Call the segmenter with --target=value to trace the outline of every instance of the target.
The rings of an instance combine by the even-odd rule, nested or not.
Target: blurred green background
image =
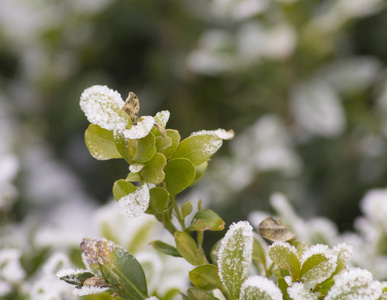
[[[4,0],[0,4],[0,102],[12,115],[22,133],[11,147],[15,153],[19,153],[32,133],[39,136],[53,151],[53,157],[68,167],[90,196],[104,204],[111,195],[111,188],[114,181],[127,175],[127,166],[120,161],[97,162],[90,156],[84,144],[83,135],[88,123],[79,106],[79,97],[85,88],[100,83],[120,92],[125,100],[129,91],[135,92],[141,100],[140,114],[147,115],[166,109],[172,113],[167,127],[178,129],[183,137],[202,129],[232,128],[237,135],[234,140],[225,144],[196,189],[186,194],[186,198],[201,197],[205,206],[214,207],[228,222],[245,219],[252,210],[270,210],[268,199],[271,193],[279,191],[288,196],[299,213],[305,217],[316,215],[329,217],[343,230],[351,229],[353,220],[359,213],[358,203],[369,188],[384,187],[387,181],[386,139],[387,89],[386,67],[387,59],[387,10],[383,1],[258,0],[130,1],[117,0],[79,1],[50,1]],[[29,212],[29,196],[19,185],[24,176],[22,167],[13,180],[20,194],[7,210],[9,220],[22,220]]]

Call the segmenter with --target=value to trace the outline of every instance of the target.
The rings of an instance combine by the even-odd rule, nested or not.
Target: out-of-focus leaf
[[[177,249],[174,247],[159,240],[156,240],[149,243],[153,248],[161,253],[172,256],[177,257],[181,257],[181,256]]]
[[[195,287],[190,287],[187,291],[188,296],[189,300],[217,300],[217,298],[210,294],[211,293],[206,292],[199,288]]]
[[[202,265],[208,263],[204,259],[201,252],[198,247],[195,241],[190,235],[189,233],[181,231],[176,231],[174,237],[175,235],[175,239],[176,247],[178,251],[181,255],[183,257],[190,263],[194,265]]]
[[[259,234],[265,238],[272,241],[289,241],[294,239],[295,237],[294,233],[285,226],[282,223],[279,219],[275,219],[271,217],[268,217],[261,222],[258,227],[258,234]]]

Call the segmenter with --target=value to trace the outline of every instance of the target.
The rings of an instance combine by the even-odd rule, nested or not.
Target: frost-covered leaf
[[[129,171],[133,173],[137,173],[141,171],[144,167],[144,165],[139,163],[134,163],[129,166]]]
[[[318,297],[307,288],[303,283],[297,282],[292,285],[293,286],[288,287],[287,292],[291,299],[298,300],[318,300]]]
[[[134,256],[133,256],[123,248],[104,238],[84,238],[81,244],[82,256],[83,261],[88,270],[100,277],[104,278],[108,284],[113,285],[119,289],[119,295],[122,296],[128,297],[135,300],[141,300],[147,297],[147,288],[145,275],[141,266]]]
[[[318,244],[312,246],[306,251],[303,254],[301,260],[302,265],[301,270],[301,281],[305,283],[313,284],[317,284],[322,282],[330,277],[336,268],[336,257],[327,245]]]
[[[289,271],[294,281],[298,280],[300,275],[300,261],[299,261],[296,248],[288,243],[279,241],[275,242],[269,247],[268,252],[269,257],[281,268]]]
[[[140,215],[145,212],[149,205],[150,198],[150,194],[148,186],[144,183],[134,191],[118,199],[118,208],[120,213],[130,218],[136,217]]]
[[[185,230],[192,231],[203,231],[207,230],[216,231],[223,230],[224,228],[224,221],[213,211],[209,209],[200,209],[195,215],[192,220],[191,225]]]
[[[275,219],[271,217],[268,217],[265,219],[259,224],[258,229],[258,234],[267,239],[273,241],[289,241],[294,239],[295,235],[292,231],[282,224],[282,223],[279,219]]]
[[[128,139],[140,139],[145,137],[149,134],[155,123],[154,117],[150,116],[143,116],[139,118],[138,122],[129,129],[125,129],[122,134]]]
[[[76,269],[62,269],[56,273],[56,275],[59,279],[64,281],[69,284],[82,286],[86,279],[96,276],[88,270]]]
[[[80,103],[81,108],[85,114],[90,123],[97,125],[107,130],[111,130],[117,133],[123,132],[127,127],[131,125],[131,121],[129,117],[122,109],[124,102],[118,92],[112,90],[106,86],[95,85],[87,89],[82,93]]]
[[[190,263],[194,265],[200,265],[205,264],[207,263],[205,259],[203,258],[202,253],[198,247],[195,241],[188,232],[181,231],[177,231],[174,235],[175,237],[176,248],[181,255],[183,257]]]
[[[147,162],[152,159],[155,155],[156,153],[155,138],[153,134],[149,133],[146,137],[137,140],[137,147],[134,156],[132,157],[133,161],[139,163],[143,163]]]
[[[100,127],[99,125],[90,124],[88,128],[85,133],[85,142],[88,149],[90,153],[95,159],[100,160],[107,160],[117,158],[122,158],[121,154],[118,152],[114,138],[113,132]]]
[[[223,140],[229,140],[234,138],[234,134],[233,130],[225,131],[227,130],[222,129],[219,129],[215,130],[204,130],[192,133],[191,136],[211,135],[212,135],[216,136]]]
[[[167,205],[169,197],[169,194],[167,190],[161,187],[155,187],[151,189],[150,190],[150,198],[149,209],[150,209],[159,214],[163,212]]]
[[[109,287],[105,287],[87,286],[83,286],[79,288],[75,288],[73,291],[73,294],[79,296],[83,296],[97,294],[108,291],[111,288]]]
[[[175,195],[179,193],[190,185],[193,180],[195,176],[195,169],[191,161],[187,159],[183,158],[176,159],[171,159],[167,164],[165,168],[165,173],[166,175],[165,179],[168,191],[171,195]]]
[[[223,289],[225,289],[224,288],[222,284],[218,275],[218,268],[213,265],[208,264],[200,266],[199,266],[195,268],[191,271],[189,273],[189,278],[192,283],[196,286],[204,290]]]
[[[264,277],[258,276],[254,276],[247,279],[243,284],[241,290],[240,300],[258,300],[256,299],[265,300],[282,300],[283,298],[281,291],[275,284],[274,282]]]
[[[198,135],[193,135],[183,140],[178,146],[176,150],[172,156],[172,158],[186,158],[190,160],[195,166],[197,166],[208,160],[222,145],[222,139],[216,135],[212,134],[196,134]]]
[[[162,111],[157,113],[154,119],[157,123],[159,125],[165,128],[170,116],[170,112],[168,110],[164,110]]]
[[[146,163],[144,168],[143,169],[143,175],[146,182],[154,184],[158,184],[162,182],[165,178],[165,174],[163,170],[166,163],[166,159],[164,155],[160,153],[156,153],[152,159]]]
[[[176,248],[170,245],[158,240],[156,240],[149,243],[153,248],[161,253],[172,256],[177,257],[181,257],[180,253],[178,252]]]
[[[334,254],[337,258],[337,264],[336,269],[333,273],[337,274],[339,273],[346,268],[348,262],[352,255],[353,251],[353,247],[344,243],[334,246],[333,251]]]
[[[170,146],[163,151],[163,155],[164,154],[166,158],[170,158],[173,154],[177,148],[179,144],[181,138],[179,133],[177,130],[167,129],[166,132],[166,136],[170,138],[172,142]]]
[[[113,186],[113,195],[116,201],[118,201],[125,196],[136,191],[136,186],[135,186],[131,183],[125,180],[120,179],[115,182]]]
[[[239,221],[241,222],[231,224],[225,236],[222,240],[218,255],[218,260],[219,276],[224,285],[233,297],[239,297],[241,287],[243,282],[247,277],[252,258],[253,244],[253,234],[251,225],[246,221]]]
[[[354,268],[343,271],[334,277],[335,282],[325,298],[325,300],[345,300],[349,299],[364,300],[377,300],[382,294],[382,284],[378,281],[373,281],[372,275],[369,271],[358,268]]]

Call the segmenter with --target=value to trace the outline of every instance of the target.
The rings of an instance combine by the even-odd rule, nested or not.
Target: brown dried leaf
[[[137,122],[140,106],[138,97],[132,92],[129,92],[128,98],[127,98],[125,103],[123,107],[122,108],[130,117],[135,125]]]
[[[294,239],[295,238],[295,234],[289,229],[283,225],[281,221],[279,219],[275,219],[271,217],[268,217],[262,221],[259,225],[257,230],[260,235],[265,238],[272,241],[289,241]]]

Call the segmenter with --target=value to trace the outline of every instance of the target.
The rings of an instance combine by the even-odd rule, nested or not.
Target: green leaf
[[[204,291],[203,290],[196,287],[190,287],[187,291],[188,296],[189,300],[216,300],[218,299],[209,293]]]
[[[208,166],[208,162],[207,161],[195,167],[196,173],[195,177],[191,184],[189,185],[191,186],[195,185],[201,178],[205,172]]]
[[[253,244],[253,234],[251,225],[246,221],[239,221],[241,222],[231,224],[226,234],[222,241],[219,249],[218,260],[219,276],[222,282],[229,292],[231,296],[238,299],[239,297],[242,284],[247,277],[252,258]]]
[[[288,294],[287,292],[288,284],[287,284],[285,279],[283,278],[285,277],[282,277],[278,278],[278,287],[279,287],[281,291],[283,296],[283,300],[291,300],[291,299]]]
[[[281,291],[273,281],[265,277],[255,275],[255,276],[250,277],[243,283],[241,291],[240,300],[255,300],[259,299],[264,300],[272,300],[283,299]]]
[[[177,257],[182,257],[176,248],[159,240],[156,240],[149,243],[149,245],[150,245],[156,250],[161,253],[172,256]]]
[[[169,196],[169,194],[167,190],[161,187],[155,187],[151,189],[150,190],[150,201],[149,208],[156,212],[156,213],[161,214],[164,210],[165,209],[168,202]]]
[[[145,137],[137,140],[137,148],[133,157],[132,156],[133,161],[140,163],[144,163],[152,159],[156,153],[156,149],[155,142],[156,141],[155,136],[151,133],[150,133]]]
[[[100,160],[106,160],[118,158],[122,158],[121,154],[119,153],[117,149],[112,131],[104,129],[97,125],[90,124],[85,133],[85,142],[88,149],[90,153],[95,159]]]
[[[262,246],[263,241],[261,241],[257,238],[255,236],[253,243],[253,251],[252,260],[257,262],[261,264],[266,267],[266,256],[265,247]]]
[[[82,256],[87,268],[96,275],[105,279],[107,283],[117,286],[120,290],[119,291],[120,296],[124,295],[127,298],[137,300],[141,300],[147,297],[147,288],[145,275],[141,266],[134,256],[132,255],[123,248],[104,238],[91,239],[93,238],[84,238],[81,244],[81,248],[83,252]]]
[[[142,171],[143,171],[143,175],[145,180],[149,183],[158,184],[162,182],[164,180],[165,176],[163,169],[166,163],[166,159],[164,155],[159,153],[156,153],[152,159],[146,163]]]
[[[189,231],[203,231],[208,230],[215,231],[219,231],[224,229],[224,221],[213,211],[209,209],[202,209],[196,213],[192,221],[190,226],[186,229]]]
[[[212,134],[205,134],[201,135],[197,135],[191,136],[183,140],[178,146],[171,158],[173,159],[178,158],[187,158],[192,162],[194,166],[197,166],[208,160],[222,145],[222,139]]]
[[[131,161],[130,156],[131,158],[129,147],[130,149],[130,143],[128,143],[128,140],[122,135],[116,135],[114,138],[116,148],[123,158],[129,163],[131,163]]]
[[[136,186],[135,186],[131,183],[125,180],[121,179],[116,181],[113,186],[113,194],[114,198],[118,201],[123,197],[131,193],[136,191]]]
[[[189,278],[192,283],[197,287],[204,290],[210,290],[217,289],[224,290],[224,287],[220,280],[219,276],[218,275],[218,268],[214,265],[206,264],[208,265],[202,265],[195,268],[191,271],[189,273]]]
[[[165,137],[161,136],[157,136],[156,139],[156,144],[157,152],[162,153],[169,147],[172,145],[172,140],[171,138],[167,136]]]
[[[352,255],[353,248],[350,246],[346,244],[339,244],[333,248],[333,251],[337,257],[337,264],[334,274],[338,274],[339,273],[346,268],[347,264],[349,260]]]
[[[172,144],[166,149],[165,149],[163,153],[167,159],[170,158],[175,151],[179,144],[180,140],[180,135],[178,131],[177,130],[167,129],[166,132],[167,137],[168,137],[172,140]]]
[[[128,181],[132,182],[136,182],[141,181],[141,179],[138,173],[134,173],[130,172],[127,176],[125,180]]]
[[[322,282],[331,276],[336,267],[336,263],[330,250],[327,245],[318,244],[318,245],[311,246],[311,248],[304,253],[300,276],[302,282],[307,283],[313,284],[317,284]]]
[[[147,297],[147,287],[145,275],[143,270],[141,266],[134,256],[132,255],[123,248],[117,247],[113,252],[111,258],[112,263],[110,265],[105,263],[103,269],[111,271],[111,273],[118,277],[118,282],[122,287],[126,295],[130,297],[130,299],[137,299],[141,300]],[[105,271],[104,274],[109,273]]]
[[[170,160],[167,164],[165,168],[165,172],[166,176],[165,179],[168,191],[171,195],[175,195],[179,193],[183,190],[188,187],[193,180],[195,176],[195,169],[191,161],[187,159],[183,158],[179,158],[177,159]]]
[[[185,218],[192,212],[193,208],[193,206],[190,200],[189,200],[184,203],[183,204],[181,208],[181,210],[183,218]]]
[[[184,258],[190,263],[193,265],[200,265],[205,264],[207,263],[205,259],[203,258],[202,253],[198,247],[195,241],[188,232],[178,231],[174,234],[175,238],[176,248],[183,258]]]
[[[94,274],[87,270],[64,270],[59,272],[58,271],[57,275],[59,279],[64,281],[69,284],[80,286],[82,286],[86,279],[96,276]],[[74,272],[69,272],[69,271],[73,271]]]
[[[210,252],[211,262],[216,266],[218,266],[218,261],[219,247],[220,249],[222,238],[215,243]]]
[[[296,248],[288,243],[284,242],[274,242],[269,248],[268,252],[269,256],[272,260],[274,262],[281,268],[289,271],[292,277],[293,281],[299,280],[300,276],[300,262],[298,257]]]

